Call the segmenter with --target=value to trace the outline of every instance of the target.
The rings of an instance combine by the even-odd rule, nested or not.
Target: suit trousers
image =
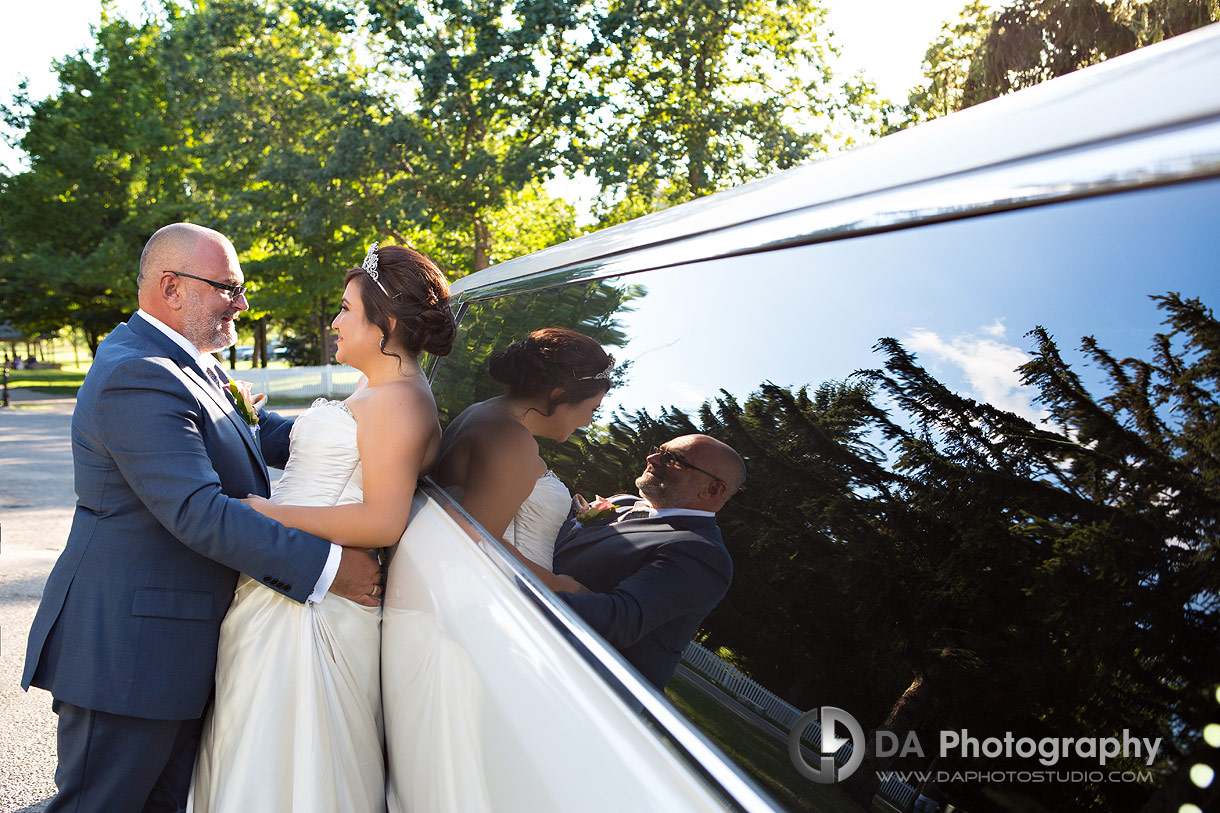
[[[58,765],[54,776],[59,791],[45,809],[49,813],[175,813],[185,808],[203,720],[156,720],[131,717],[82,708],[56,699],[52,706],[58,717]]]

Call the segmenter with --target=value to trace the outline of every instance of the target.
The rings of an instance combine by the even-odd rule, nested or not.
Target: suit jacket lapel
[[[192,381],[214,402],[225,412],[229,420],[241,436],[247,448],[257,463],[265,484],[269,490],[270,484],[269,474],[258,443],[249,426],[237,411],[229,396],[220,390],[199,366],[197,358],[190,356],[178,345],[146,321],[137,313],[132,316],[128,323],[132,330],[154,343],[165,352],[166,356],[178,364],[186,378]]]

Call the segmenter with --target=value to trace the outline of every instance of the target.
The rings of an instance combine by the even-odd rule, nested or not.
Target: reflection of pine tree
[[[1220,523],[1220,424],[1216,400],[1220,382],[1220,325],[1200,301],[1158,296],[1172,333],[1155,338],[1153,361],[1115,360],[1090,339],[1084,341],[1085,354],[1107,374],[1110,394],[1095,399],[1064,361],[1047,331],[1035,329],[1036,355],[1021,371],[1051,416],[1045,426],[955,394],[926,372],[895,340],[879,342],[886,366],[847,382],[791,391],[766,383],[742,402],[727,393],[702,408],[696,420],[676,408],[618,417],[586,438],[582,452],[555,469],[586,495],[629,488],[648,447],[690,431],[704,431],[730,443],[747,458],[751,479],[719,518],[737,569],[732,589],[704,626],[710,643],[730,647],[753,676],[800,707],[829,704],[847,707],[869,727],[918,732],[931,753],[938,730],[968,728],[975,736],[1086,737],[1162,737],[1155,802],[1173,810],[1191,792],[1182,772],[1201,757],[1200,733],[1220,664],[1220,608],[1216,533]],[[1146,785],[1112,783],[1099,785],[1051,784],[1033,786],[1039,801],[1054,808],[1137,809],[1153,789]],[[1030,761],[973,760],[961,768],[1030,769]],[[877,431],[895,451],[890,470],[867,440]],[[1141,760],[1119,758],[1108,769],[1143,769]],[[1058,769],[1096,769],[1097,762],[1065,760]],[[892,401],[891,414],[873,405],[875,389]],[[868,780],[855,780],[847,787],[869,795]],[[859,777],[880,768],[871,755]]]

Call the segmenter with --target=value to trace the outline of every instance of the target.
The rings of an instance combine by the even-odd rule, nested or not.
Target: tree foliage
[[[157,58],[162,33],[159,26],[103,17],[93,49],[66,57],[56,65],[60,91],[50,98],[32,103],[23,97],[5,111],[9,123],[24,132],[20,144],[29,157],[30,171],[0,178],[0,227],[9,246],[0,293],[6,318],[31,332],[56,330],[68,322],[84,329],[90,348],[135,306],[135,262],[146,239],[158,226],[189,214],[188,159],[177,147],[184,139],[184,125],[169,112],[170,99]]]
[[[825,25],[825,7],[817,0],[614,0],[601,24],[606,50],[597,68],[601,89],[611,103],[594,119],[595,135],[584,147],[592,171],[615,198],[640,200],[645,210],[659,208],[792,166],[829,148],[829,123],[837,116],[860,115],[866,106],[858,103],[868,90],[858,82],[836,84],[828,64],[834,52]]]
[[[919,123],[1060,76],[1115,56],[1220,20],[1220,0],[1014,0],[992,13],[980,1],[966,5],[956,21],[944,25],[941,36],[930,45],[924,60],[925,84],[911,92],[906,109],[907,124]]]
[[[390,0],[367,0],[373,31],[384,36],[386,56],[401,70],[400,80],[409,90],[410,102],[392,113],[379,129],[377,144],[394,179],[387,189],[386,208],[407,219],[427,213],[447,229],[458,229],[472,235],[470,270],[486,268],[495,252],[492,224],[496,214],[532,183],[552,177],[575,128],[598,99],[590,88],[585,67],[590,55],[591,9],[587,4],[562,0],[502,0],[473,4],[437,0],[407,5]]]

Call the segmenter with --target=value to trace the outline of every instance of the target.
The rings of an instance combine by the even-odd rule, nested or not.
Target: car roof
[[[1078,148],[1220,116],[1220,22],[898,133],[838,156],[822,159],[502,263],[455,281],[450,288],[454,296],[559,269],[584,264],[802,210],[825,207],[866,196]]]

